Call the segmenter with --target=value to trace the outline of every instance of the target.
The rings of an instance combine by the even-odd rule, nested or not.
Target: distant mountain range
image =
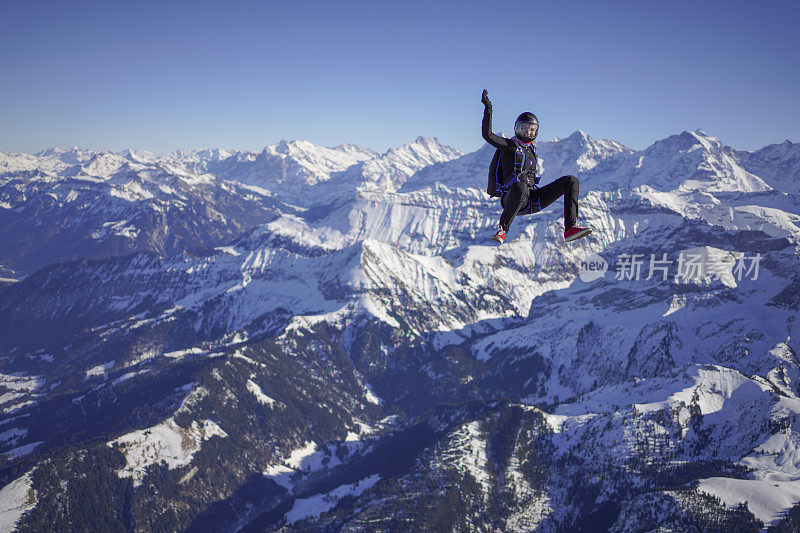
[[[356,187],[365,185],[380,186],[397,181],[427,165],[455,158],[461,153],[438,143],[435,139],[420,139],[381,155],[360,147],[346,144],[329,150],[304,141],[283,141],[258,153],[212,149],[173,152],[162,156],[129,150],[119,153],[77,149],[49,149],[34,155],[0,152],[0,274],[8,278],[19,278],[48,264],[84,258],[99,258],[145,250],[170,256],[225,243],[260,224],[276,219],[279,213],[297,212],[293,205],[304,206],[330,202],[353,193]],[[313,184],[315,193],[308,194]]]
[[[578,131],[566,138],[537,144],[543,184],[568,173],[580,178],[579,224],[594,228],[589,238],[564,243],[561,200],[536,215],[518,217],[502,247],[490,243],[500,206],[483,192],[492,147],[465,154],[424,137],[382,154],[351,144],[326,149],[304,141],[283,141],[260,152],[203,149],[163,154],[50,149],[34,155],[0,152],[0,409],[0,524],[38,531],[59,522],[79,530],[314,531],[368,530],[619,531],[667,529],[757,530],[768,525],[789,528],[800,516],[800,361],[800,146],[787,142],[750,152],[735,150],[700,130],[672,135],[640,151]],[[581,280],[582,260],[598,256],[609,265],[605,277]],[[675,276],[689,254],[707,262],[691,275]],[[639,280],[620,275],[631,256],[644,260]],[[655,256],[670,266],[668,278],[646,275]]]

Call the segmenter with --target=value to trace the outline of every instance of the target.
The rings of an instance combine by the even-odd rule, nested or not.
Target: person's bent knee
[[[579,179],[575,176],[573,175],[567,175],[563,177],[566,180],[575,183],[579,183]]]

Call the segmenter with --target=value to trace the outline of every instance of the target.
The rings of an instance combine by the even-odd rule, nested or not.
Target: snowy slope
[[[755,151],[740,151],[736,152],[744,168],[759,176],[774,188],[789,193],[797,193],[800,189],[800,149],[800,145],[786,140],[784,143],[770,145]]]
[[[52,393],[66,396],[75,409],[100,409],[119,395],[168,381],[149,402],[160,405],[156,420],[116,425],[105,440],[121,447],[113,479],[165,489],[155,471],[203,495],[205,474],[190,473],[217,452],[270,487],[252,491],[239,474],[215,472],[232,508],[265,497],[237,516],[237,524],[345,527],[391,519],[390,503],[416,491],[444,498],[454,486],[485,517],[464,512],[464,529],[562,530],[590,517],[618,530],[646,515],[651,527],[686,525],[706,511],[734,520],[774,522],[797,501],[799,392],[800,198],[791,190],[778,190],[717,139],[698,131],[678,134],[637,152],[611,141],[596,141],[581,132],[538,146],[546,179],[571,172],[581,179],[579,222],[595,228],[591,238],[564,244],[561,203],[516,220],[504,246],[487,242],[500,211],[481,189],[490,147],[464,156],[424,137],[380,156],[350,145],[320,151],[301,142],[287,142],[249,158],[244,152],[184,151],[146,164],[118,154],[94,154],[74,175],[86,183],[104,180],[141,202],[167,181],[215,184],[214,167],[279,188],[278,196],[305,202],[299,209],[285,208],[225,245],[171,257],[143,254],[50,266],[0,291],[1,365],[16,412],[3,452],[38,443],[25,460],[35,460],[55,445],[25,415],[42,416]],[[358,425],[375,423],[388,414],[398,414],[405,424],[364,446],[347,446]],[[598,253],[610,266],[604,277],[587,283],[578,275],[582,259]],[[688,254],[722,266],[675,277],[677,265]],[[176,390],[189,380],[203,382],[184,411],[174,409]],[[619,277],[626,256],[644,259],[641,280]],[[645,279],[651,254],[670,263],[670,276]],[[208,502],[191,499],[181,489],[161,496],[192,509],[207,509]],[[736,275],[735,264],[760,253],[758,277]],[[410,514],[422,521],[434,507],[456,504],[446,499]],[[394,452],[378,460],[379,442]],[[735,506],[744,499],[753,504],[741,514]],[[403,431],[418,431],[417,439],[402,440]],[[182,527],[195,518],[170,518]],[[132,232],[126,223],[107,231]]]
[[[18,168],[0,173],[0,264],[9,270],[5,277],[19,278],[48,264],[87,257],[98,258],[144,250],[169,255],[223,243],[236,237],[257,224],[274,218],[277,213],[293,211],[265,191],[238,183],[221,180],[209,174],[195,174],[179,163],[137,155],[129,151],[125,154],[79,151],[65,153],[49,151],[40,156],[10,155],[7,168]],[[32,168],[20,171],[26,164]]]
[[[546,178],[555,178],[565,175],[573,175],[580,176],[592,169],[603,160],[622,154],[630,154],[634,151],[619,143],[607,139],[595,140],[583,131],[577,131],[565,138],[537,144],[537,154],[542,160],[539,170],[539,174]]]
[[[361,161],[376,156],[369,149],[349,147],[328,148],[315,145],[307,141],[291,140],[284,140],[275,145],[268,146],[258,153],[236,153],[226,158],[204,158],[200,160],[202,164],[197,166],[204,171],[210,171],[220,176],[259,186],[271,190],[281,189],[284,194],[287,190],[296,191],[304,186],[311,185],[330,179],[331,174],[343,171]]]
[[[36,503],[36,497],[35,492],[32,488],[31,471],[30,471],[21,476],[0,489],[0,532],[4,533],[9,532],[16,531],[18,522],[23,515],[35,507]]]
[[[349,198],[358,187],[396,188],[409,176],[419,169],[431,164],[450,160],[462,154],[458,151],[443,145],[435,139],[419,137],[414,141],[390,150],[383,154],[377,154],[371,150],[353,145],[342,145],[332,148],[321,147],[306,141],[282,141],[276,145],[267,147],[259,154],[241,153],[219,161],[204,161],[202,168],[221,177],[259,186],[272,191],[276,196],[289,203],[302,206],[324,205],[341,198]]]
[[[226,243],[259,223],[273,219],[276,213],[297,213],[297,209],[280,202],[284,201],[303,206],[327,204],[338,199],[351,197],[359,187],[394,188],[415,171],[432,163],[449,160],[461,154],[436,140],[421,138],[381,155],[351,144],[328,149],[305,141],[283,141],[258,153],[216,149],[182,150],[160,156],[147,152],[128,150],[118,153],[73,149],[66,151],[54,148],[36,154],[0,153],[0,240],[5,255],[0,255],[0,275],[15,280],[47,264],[84,257],[104,257],[142,250],[168,255]]]
[[[706,192],[727,191],[750,192],[769,190],[770,186],[762,179],[742,168],[733,149],[723,145],[718,138],[710,136],[701,130],[687,131],[656,142],[640,152],[622,154],[604,161],[593,168],[588,177],[592,182],[591,187],[605,190],[621,187],[631,188],[646,184],[660,191],[675,190],[701,190]]]
[[[156,426],[124,435],[108,443],[110,447],[117,446],[125,453],[126,466],[118,471],[118,476],[122,478],[132,477],[134,487],[140,486],[149,466],[164,462],[170,470],[190,464],[193,457],[204,441],[214,437],[227,437],[227,435],[217,424],[210,420],[205,420],[200,423],[195,421],[187,428],[180,427],[170,418]]]

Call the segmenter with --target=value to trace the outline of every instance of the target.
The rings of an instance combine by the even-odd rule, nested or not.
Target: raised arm
[[[484,112],[482,122],[482,135],[486,142],[497,148],[504,149],[513,149],[514,145],[513,141],[497,135],[492,132],[491,121],[492,123],[492,105],[488,97],[488,92],[484,88],[482,95],[482,102],[484,105]]]

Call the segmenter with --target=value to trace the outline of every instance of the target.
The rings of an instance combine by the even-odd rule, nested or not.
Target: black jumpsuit
[[[539,181],[535,176],[537,159],[532,145],[519,144],[525,151],[524,163],[520,172],[519,180],[510,185],[501,195],[501,203],[504,209],[500,219],[500,225],[506,232],[517,213],[535,213],[548,206],[561,196],[564,195],[564,217],[565,231],[576,224],[577,218],[579,187],[579,180],[573,175],[563,176],[540,188],[535,185]],[[507,184],[513,174],[517,141],[496,135],[491,130],[491,109],[487,107],[484,111],[482,123],[482,137],[491,145],[501,150],[501,160],[503,171],[503,184]]]

